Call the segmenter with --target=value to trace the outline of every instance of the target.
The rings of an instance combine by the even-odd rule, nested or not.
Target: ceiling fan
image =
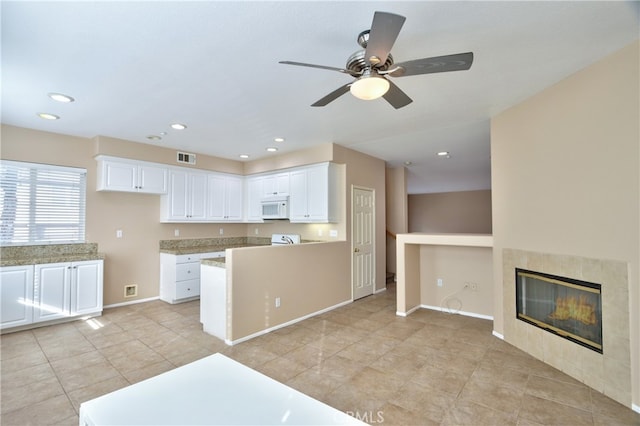
[[[355,96],[361,99],[370,100],[383,97],[396,109],[402,108],[413,101],[386,76],[399,77],[450,71],[468,70],[471,66],[473,61],[473,52],[412,60],[395,64],[390,51],[397,38],[406,18],[402,16],[385,12],[375,11],[371,29],[360,33],[357,39],[358,44],[364,49],[352,54],[348,59],[345,68],[341,68],[290,61],[282,61],[278,63],[331,70],[351,75],[357,80],[342,86],[311,105],[315,107],[324,106],[349,91]]]

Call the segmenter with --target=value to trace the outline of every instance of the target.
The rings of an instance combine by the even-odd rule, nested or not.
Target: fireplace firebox
[[[518,319],[526,322],[593,350],[599,353],[603,353],[602,327],[602,310],[601,285],[584,281],[516,268],[516,314]]]

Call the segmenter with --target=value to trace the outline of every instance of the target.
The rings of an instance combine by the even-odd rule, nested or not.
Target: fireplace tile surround
[[[630,408],[632,399],[631,378],[630,323],[629,307],[628,266],[626,262],[587,258],[576,256],[551,254],[512,249],[504,249],[502,258],[504,330],[504,339],[511,344],[580,381],[626,406]],[[514,272],[516,268],[532,270],[544,273],[563,276],[602,284],[602,325],[604,353],[600,354],[582,346],[522,321],[516,319],[516,289]]]

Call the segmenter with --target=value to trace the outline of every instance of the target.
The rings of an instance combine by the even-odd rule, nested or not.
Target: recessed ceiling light
[[[267,146],[266,151],[270,152],[274,152],[278,151],[278,148],[274,147],[268,147]]]
[[[158,133],[162,136],[167,135],[167,132],[163,132],[165,131]]]
[[[60,117],[56,115],[48,113],[39,113],[37,114],[40,118],[44,119],[49,120],[58,120]]]
[[[250,156],[246,154],[242,154],[238,156],[243,159],[248,159],[249,157]]]
[[[449,157],[449,155],[450,155],[448,151],[441,151],[437,153],[438,156],[445,157]]]
[[[147,136],[147,139],[155,141],[161,140],[162,139],[161,136],[155,135],[151,135]]]
[[[285,140],[285,139],[281,137],[278,137],[274,138],[274,141],[277,142],[284,142]]]
[[[413,165],[412,164],[412,162],[410,161],[406,161],[403,163],[407,166]]]
[[[175,129],[176,130],[183,130],[187,128],[187,126],[183,124],[179,123],[173,123],[172,125],[171,123],[171,128]]]
[[[52,99],[59,102],[66,103],[74,102],[75,99],[73,97],[59,93],[55,93],[51,92],[53,93],[48,93],[48,96]]]

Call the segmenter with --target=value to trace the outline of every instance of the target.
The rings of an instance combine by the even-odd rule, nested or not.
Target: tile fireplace
[[[515,268],[516,284],[516,314],[518,319],[593,350],[603,354],[601,285],[585,281],[555,275]]]
[[[629,264],[622,261],[504,248],[502,252],[502,299],[504,318],[504,340],[538,359],[560,370],[626,406],[630,408],[632,397],[631,374],[631,348],[629,282]],[[521,292],[526,292],[534,299],[545,298],[546,302],[537,302],[521,307],[520,313],[528,317],[529,321],[519,315],[516,300],[523,297]],[[516,269],[533,276],[524,275],[527,288],[518,290]],[[575,337],[585,333],[593,348]],[[558,293],[552,293],[548,286],[554,286],[562,281],[564,288],[556,289]],[[544,329],[531,318],[546,325]],[[599,284],[599,295],[595,292]],[[572,335],[572,340],[564,335]],[[558,329],[552,331],[551,326]]]

